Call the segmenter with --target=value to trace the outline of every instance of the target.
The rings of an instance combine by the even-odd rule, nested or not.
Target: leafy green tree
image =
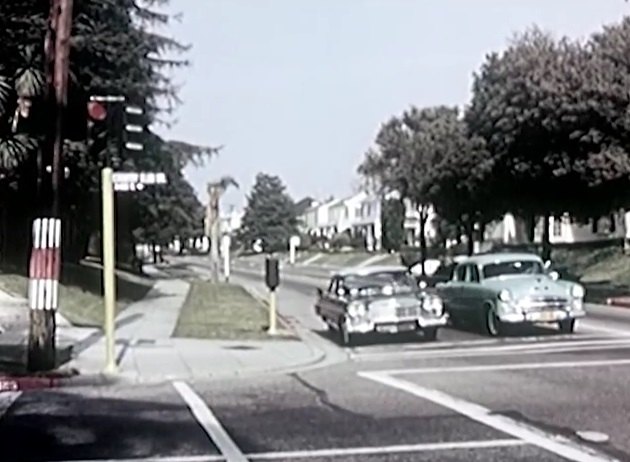
[[[88,96],[94,94],[122,94],[130,101],[145,108],[147,126],[169,114],[177,102],[176,88],[170,81],[170,69],[187,65],[185,60],[175,58],[189,48],[156,32],[160,27],[167,26],[171,17],[158,11],[167,1],[143,0],[86,0],[76,3],[71,43],[69,105],[66,117],[67,134],[73,141],[66,144],[63,166],[69,169],[69,177],[63,182],[62,201],[64,224],[64,259],[81,259],[87,246],[88,236],[100,228],[99,172],[107,156],[113,154],[117,142],[115,133],[108,133],[104,144],[90,146],[85,142],[86,104]],[[19,263],[25,261],[32,217],[47,210],[49,176],[44,168],[49,163],[45,141],[50,126],[46,98],[49,83],[46,79],[47,62],[44,50],[46,28],[49,11],[48,2],[16,1],[0,3],[0,39],[3,44],[0,60],[0,207],[2,214],[4,243],[9,225],[13,232],[12,245],[2,254]],[[144,152],[124,152],[121,161],[122,169],[163,171],[178,184],[184,163],[198,160],[216,152],[213,148],[200,148],[180,142],[173,142],[165,149],[166,141],[154,136],[147,130]],[[122,200],[121,207],[127,210],[148,208],[137,213],[148,218],[152,205],[141,195]],[[169,192],[183,195],[173,202],[196,202],[191,187],[174,187]],[[178,223],[182,211],[175,207],[162,212],[161,216],[170,218],[166,223]],[[130,220],[120,220],[126,229],[119,229],[120,241],[127,241],[131,236]],[[141,223],[146,237],[157,229],[150,223]],[[163,155],[172,156],[176,163],[159,166]]]
[[[432,202],[439,197],[435,175],[437,165],[445,164],[453,152],[462,146],[460,140],[452,138],[453,133],[457,131],[458,109],[449,107],[440,106],[420,109],[414,107],[403,113],[401,117],[393,117],[381,127],[375,142],[376,147],[367,153],[359,171],[362,175],[371,179],[383,193],[396,191],[403,200],[408,200],[417,207],[420,215],[420,242],[421,266],[423,271],[427,253],[426,227]]]
[[[279,177],[262,173],[259,173],[256,177],[255,183],[247,199],[247,204],[240,229],[238,234],[238,238],[246,249],[251,249],[254,242],[260,239],[263,244],[264,252],[273,252],[287,249],[290,236],[298,233],[298,221],[296,216],[295,205],[292,199],[287,193],[284,185]]]
[[[473,133],[484,139],[493,162],[492,173],[494,195],[503,199],[503,207],[526,217],[539,216],[544,217],[543,236],[543,254],[550,255],[548,216],[570,212],[575,215],[588,215],[605,211],[612,206],[611,200],[605,200],[607,185],[597,185],[592,178],[610,170],[621,151],[620,147],[609,143],[593,117],[592,105],[598,105],[587,94],[590,80],[596,71],[589,53],[579,44],[564,39],[557,41],[536,28],[516,38],[505,52],[488,56],[480,71],[475,77],[472,101],[466,115],[466,119]]]
[[[383,200],[381,217],[382,227],[382,245],[385,250],[390,251],[399,251],[404,243],[404,231],[405,209],[403,202],[399,199],[393,198]]]

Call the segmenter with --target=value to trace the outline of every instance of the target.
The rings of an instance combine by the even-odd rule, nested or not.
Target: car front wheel
[[[575,326],[576,320],[574,319],[568,319],[559,322],[559,326],[560,332],[567,334],[573,333],[575,330]]]
[[[427,327],[423,329],[423,336],[425,340],[430,341],[435,341],[437,338],[438,327]]]
[[[501,321],[498,316],[495,309],[492,307],[487,307],[484,311],[485,316],[484,317],[483,329],[486,334],[492,337],[496,337],[501,335],[502,331],[502,325]]]

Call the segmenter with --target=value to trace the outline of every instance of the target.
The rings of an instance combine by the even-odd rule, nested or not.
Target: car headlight
[[[572,286],[571,291],[571,296],[575,298],[584,298],[585,294],[585,291],[584,287],[578,284],[576,284]]]
[[[355,318],[364,316],[367,312],[367,308],[364,303],[360,302],[352,302],[348,305],[347,310],[347,312],[349,316]]]
[[[422,303],[422,308],[426,311],[430,312],[437,316],[442,316],[444,312],[444,307],[441,298],[437,297],[425,297]]]
[[[512,300],[512,295],[510,291],[506,289],[502,290],[501,290],[498,295],[499,300],[500,300],[504,302],[508,302]]]

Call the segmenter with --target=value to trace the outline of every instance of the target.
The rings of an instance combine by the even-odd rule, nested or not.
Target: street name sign
[[[114,191],[142,191],[146,185],[156,185],[167,184],[168,182],[165,172],[114,172],[113,175]]]

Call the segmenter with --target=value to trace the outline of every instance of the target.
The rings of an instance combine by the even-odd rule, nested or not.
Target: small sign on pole
[[[114,172],[113,177],[114,191],[142,191],[146,185],[159,185],[168,184],[168,180],[165,173],[161,172]]]
[[[290,237],[289,242],[289,261],[291,265],[295,265],[296,255],[296,251],[300,244],[300,237],[296,235]]]
[[[225,281],[229,282],[230,275],[231,271],[230,264],[230,255],[231,239],[229,235],[225,234],[222,238],[222,243],[223,265]]]

